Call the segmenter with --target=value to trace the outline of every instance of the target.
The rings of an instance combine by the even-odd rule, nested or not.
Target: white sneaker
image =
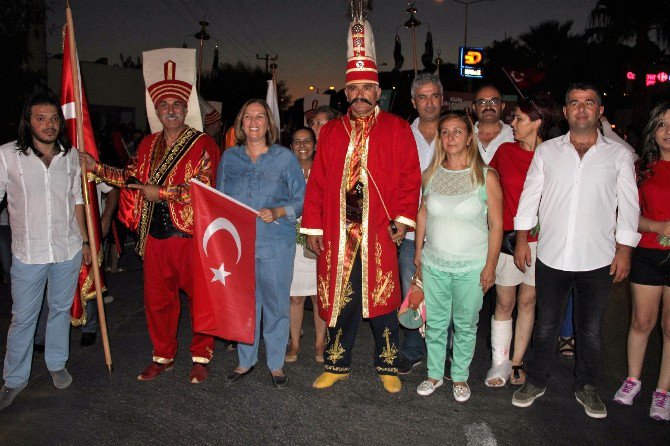
[[[640,392],[642,383],[637,379],[633,377],[628,377],[623,383],[619,390],[616,393],[614,397],[614,401],[620,404],[625,405],[632,405],[634,397]]]
[[[420,384],[417,388],[417,393],[423,396],[427,396],[431,394],[439,387],[443,385],[443,380],[441,379],[435,383],[427,379]]]
[[[652,402],[650,410],[650,418],[657,420],[670,420],[670,393],[661,389],[657,389],[653,394]]]
[[[469,387],[466,382],[465,384],[455,384],[453,387],[453,393],[454,397],[457,402],[464,402],[468,400],[471,396],[471,392]]]

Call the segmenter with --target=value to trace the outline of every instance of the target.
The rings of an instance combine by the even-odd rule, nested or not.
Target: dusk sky
[[[346,17],[347,0],[71,0],[80,59],[88,62],[106,56],[111,64],[120,63],[119,53],[135,58],[146,50],[168,47],[181,47],[184,41],[193,49],[199,43],[193,36],[199,29],[198,22],[204,18],[211,24],[207,29],[212,38],[205,43],[204,68],[211,69],[214,45],[219,45],[220,62],[243,62],[264,67],[264,61],[256,60],[256,54],[278,54],[278,78],[285,80],[294,99],[305,96],[311,83],[322,90],[333,84],[338,89],[343,87],[348,21]],[[585,30],[589,14],[597,0],[487,0],[469,5],[468,32],[468,46],[484,46],[508,36],[515,37],[543,21],[551,19],[561,21],[574,20],[573,33],[579,33]],[[465,6],[452,0],[416,0],[417,18],[423,23],[417,30],[418,69],[422,69],[420,58],[429,26],[433,34],[435,53],[439,50],[445,62],[457,62],[458,48],[463,43]],[[411,32],[403,26],[408,17],[406,0],[375,0],[369,18],[375,35],[378,64],[383,71],[393,68],[393,46],[396,29],[402,41],[403,69],[413,68]],[[49,56],[61,52],[61,27],[65,20],[65,0],[47,0],[47,49]]]

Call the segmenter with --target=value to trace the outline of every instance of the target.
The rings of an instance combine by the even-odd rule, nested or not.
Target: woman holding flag
[[[235,121],[236,145],[224,152],[217,173],[217,189],[244,204],[258,210],[256,229],[255,258],[256,284],[255,291],[256,318],[254,344],[238,343],[238,366],[226,377],[229,383],[237,382],[253,370],[257,361],[262,317],[263,323],[263,337],[266,349],[266,362],[270,370],[273,384],[277,387],[285,387],[289,380],[283,369],[285,352],[289,333],[290,288],[292,280],[295,249],[295,224],[302,211],[305,189],[305,179],[297,160],[290,150],[277,144],[278,128],[267,102],[261,99],[251,99],[244,104]]]

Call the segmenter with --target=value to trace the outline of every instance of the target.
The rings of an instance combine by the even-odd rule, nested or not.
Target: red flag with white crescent
[[[68,46],[69,31],[66,24],[64,33],[63,46],[63,60],[61,94],[61,103],[65,119],[67,137],[75,149],[79,149],[76,132],[76,121],[75,92],[73,79],[69,44]],[[86,265],[82,264],[79,275],[78,284],[71,309],[72,324],[78,326],[86,323],[85,302],[95,297],[96,293],[95,288],[92,265]],[[102,261],[100,215],[95,181],[89,176],[89,180],[82,186],[87,189],[90,203],[95,235],[95,240],[90,241],[98,246],[98,264],[101,265]],[[81,98],[84,140],[83,144],[85,151],[92,155],[97,161],[99,158],[83,86],[80,80],[81,90],[80,98]],[[76,53],[74,59],[79,64],[78,57]],[[101,284],[104,290],[104,283]]]
[[[193,277],[194,283],[193,308],[193,327],[194,331],[219,337],[229,340],[252,344],[254,340],[255,320],[255,263],[256,211],[224,194],[196,180],[192,180],[190,188],[194,219],[195,252]]]

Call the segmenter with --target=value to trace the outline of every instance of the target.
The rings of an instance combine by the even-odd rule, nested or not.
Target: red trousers
[[[189,301],[189,307],[192,313],[193,282],[192,277],[192,258],[194,254],[193,239],[189,238],[172,237],[162,240],[147,236],[144,260],[144,301],[149,333],[153,344],[153,361],[161,363],[168,363],[174,359],[177,351],[177,333],[180,311],[179,289],[183,290],[187,294]],[[193,333],[190,349],[193,362],[208,363],[213,356],[214,342],[213,337],[197,333]],[[193,318],[191,313],[191,323],[193,327]]]

